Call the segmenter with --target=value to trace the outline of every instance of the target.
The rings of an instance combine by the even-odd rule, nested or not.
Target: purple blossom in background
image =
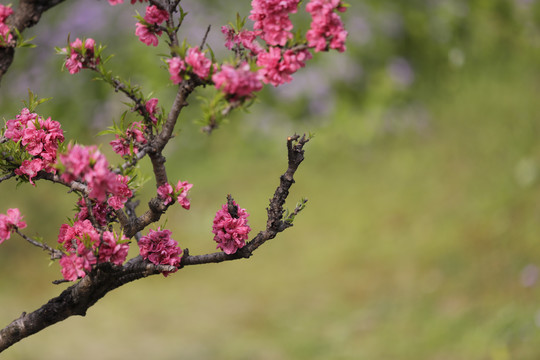
[[[405,58],[399,57],[393,59],[389,64],[387,68],[389,76],[390,76],[394,83],[400,87],[405,88],[409,87],[414,81],[415,77],[414,71],[409,62]]]

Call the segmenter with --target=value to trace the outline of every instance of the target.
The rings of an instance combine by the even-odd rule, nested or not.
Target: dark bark
[[[49,9],[63,2],[65,0],[20,0],[18,6],[10,16],[6,20],[6,24],[12,29],[16,29],[22,33],[26,28],[31,27],[38,23],[43,13]],[[6,73],[13,60],[15,52],[13,47],[0,47],[0,81],[5,73]]]

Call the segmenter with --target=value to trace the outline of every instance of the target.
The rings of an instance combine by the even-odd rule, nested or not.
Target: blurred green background
[[[411,1],[355,0],[343,18],[349,33],[347,53],[318,54],[288,85],[264,91],[248,113],[237,113],[211,137],[201,133],[197,121],[201,115],[194,95],[181,118],[178,136],[168,149],[169,178],[193,182],[190,212],[174,206],[165,217],[175,239],[194,254],[214,251],[210,223],[228,192],[251,213],[250,223],[255,232],[264,227],[268,200],[286,166],[285,138],[294,133],[314,132],[316,136],[306,148],[306,160],[299,169],[288,206],[305,196],[310,200],[293,227],[258,250],[250,260],[186,268],[167,278],[156,276],[136,282],[112,292],[90,309],[86,317],[70,318],[20,342],[2,354],[5,359],[141,359],[538,359],[540,355],[540,255],[539,246],[540,222],[540,118],[540,2],[533,0],[417,0]],[[107,52],[116,54],[109,64],[118,74],[142,85],[146,94],[152,92],[168,107],[175,93],[157,54],[166,52],[165,46],[149,49],[135,39],[133,9],[128,5],[109,7],[106,1],[86,0],[66,3],[44,15],[41,23],[25,35],[35,35],[38,48],[20,50],[0,89],[1,114],[6,120],[15,117],[29,88],[42,97],[54,97],[37,111],[61,122],[68,138],[88,144],[100,141],[111,162],[119,161],[106,145],[110,138],[93,136],[124,111],[123,98],[84,72],[73,76],[60,71],[62,59],[54,55],[53,46],[65,46],[68,32],[74,37],[92,37],[108,46]],[[0,322],[6,325],[24,311],[33,311],[67,286],[50,284],[61,276],[58,263],[14,237],[0,246]],[[50,245],[55,244],[59,226],[72,214],[74,196],[51,184],[26,185],[16,189],[14,180],[0,184],[1,212],[19,206],[28,223],[27,234],[41,234]],[[218,57],[225,58],[219,27],[233,18],[237,10],[247,16],[250,2],[206,1],[182,1],[189,14],[181,33],[193,45],[199,44],[207,24],[214,26],[208,40]],[[141,195],[143,205],[155,192],[151,181]],[[305,28],[305,18],[298,13],[297,20]],[[149,174],[147,160],[142,167]]]

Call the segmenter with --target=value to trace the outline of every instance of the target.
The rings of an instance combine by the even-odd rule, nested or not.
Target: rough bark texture
[[[88,309],[109,292],[129,282],[166,271],[176,270],[169,265],[155,265],[137,256],[122,266],[116,266],[109,263],[98,264],[94,269],[78,282],[65,290],[58,296],[48,301],[45,305],[30,313],[24,313],[0,331],[0,352],[21,340],[71,316],[76,315],[85,316]],[[260,232],[249,242],[234,254],[228,255],[222,252],[191,256],[186,248],[179,268],[186,266],[221,262],[243,258],[249,258],[256,249],[267,241],[275,237],[280,232],[291,226],[292,223],[283,221],[283,206],[289,193],[290,188],[294,182],[293,175],[304,158],[303,147],[308,140],[305,136],[296,135],[287,139],[288,157],[288,167],[286,171],[280,178],[280,183],[271,200],[267,210],[268,216],[266,229]],[[135,221],[138,219],[130,220],[126,218],[125,221]]]
[[[20,0],[18,6],[10,16],[6,19],[6,23],[10,28],[15,29],[22,33],[26,28],[31,27],[38,23],[43,13],[49,9],[63,2],[65,0]],[[0,81],[5,73],[6,73],[13,60],[15,52],[13,47],[0,47]]]

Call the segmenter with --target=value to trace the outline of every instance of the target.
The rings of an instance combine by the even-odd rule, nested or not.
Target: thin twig
[[[60,259],[63,255],[61,251],[54,249],[50,247],[44,243],[40,242],[29,237],[23,233],[17,228],[15,230],[16,233],[31,244],[38,247],[42,248],[44,251],[48,251],[50,253],[51,259]]]
[[[208,34],[209,34],[211,27],[211,25],[208,25],[207,29],[205,33],[200,46],[200,50],[202,51],[206,42]]]

